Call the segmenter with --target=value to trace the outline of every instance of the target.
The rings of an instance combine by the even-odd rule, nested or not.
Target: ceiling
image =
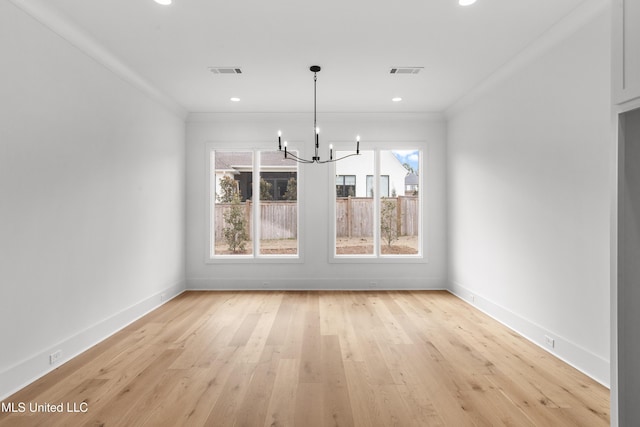
[[[171,6],[162,6],[151,0],[110,0],[101,2],[81,0],[49,0],[47,4],[129,67],[190,112],[308,112],[313,110],[313,75],[309,70],[310,65],[321,65],[323,70],[318,74],[318,112],[442,112],[482,82],[579,5],[584,0],[479,0],[472,6],[460,7],[456,0],[324,0],[313,2],[306,0],[174,0]],[[390,69],[397,66],[424,66],[418,75],[391,75]],[[208,70],[212,66],[241,67],[241,75],[215,75]],[[391,97],[403,97],[401,102],[393,103]],[[231,102],[230,97],[239,97],[241,102]]]

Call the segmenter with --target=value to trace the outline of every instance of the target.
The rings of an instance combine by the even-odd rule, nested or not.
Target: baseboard
[[[0,401],[1,401],[85,351],[100,342],[122,329],[161,305],[185,291],[185,281],[181,281],[129,307],[98,323],[88,327],[82,331],[42,351],[26,360],[15,365],[0,373]],[[61,349],[62,353],[61,360],[52,366],[49,362],[49,354]]]
[[[447,290],[454,295],[463,300],[548,352],[608,388],[610,387],[610,362],[587,350],[565,338],[530,321],[499,305],[456,283],[450,282]],[[545,336],[552,337],[555,345],[553,349],[549,348],[544,341]]]
[[[441,278],[378,278],[374,279],[310,278],[283,278],[273,279],[259,278],[227,279],[205,278],[188,278],[187,283],[187,290],[307,290],[429,290],[446,290],[446,281]]]

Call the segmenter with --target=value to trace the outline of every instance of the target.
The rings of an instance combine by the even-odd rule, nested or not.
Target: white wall
[[[445,284],[444,148],[445,126],[441,118],[424,115],[364,114],[318,114],[318,123],[322,125],[321,156],[327,157],[329,143],[333,143],[337,150],[352,149],[353,134],[361,134],[361,149],[382,147],[392,149],[394,143],[410,143],[423,149],[426,182],[424,247],[427,263],[387,264],[380,262],[366,264],[358,263],[329,263],[331,213],[329,208],[334,189],[335,178],[330,165],[302,165],[299,182],[300,202],[300,234],[303,259],[297,263],[206,263],[208,252],[208,223],[206,212],[208,200],[206,192],[206,144],[211,143],[218,147],[242,146],[275,150],[277,142],[277,130],[282,129],[291,149],[309,150],[302,155],[312,156],[313,116],[309,114],[192,114],[187,124],[187,287],[195,289],[232,289],[263,288],[263,282],[269,282],[268,288],[285,289],[308,289],[312,288],[353,289],[369,288],[371,280],[377,282],[379,288],[443,288]]]
[[[604,383],[609,383],[609,214],[610,204],[609,181],[610,151],[613,138],[610,110],[610,29],[608,12],[603,12],[578,30],[507,77],[470,105],[450,117],[448,132],[449,277],[453,291],[544,347],[544,334],[555,340],[554,353]]]
[[[48,355],[59,348],[65,360],[105,337],[160,303],[160,293],[170,297],[185,287],[184,232],[185,176],[184,120],[159,105],[91,58],[8,2],[0,2],[0,238],[0,335],[2,339],[0,355],[0,399],[50,369]]]

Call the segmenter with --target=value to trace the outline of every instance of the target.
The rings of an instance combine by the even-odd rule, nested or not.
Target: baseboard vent
[[[390,70],[390,74],[417,74],[425,67],[392,67]]]
[[[214,74],[242,74],[242,69],[239,67],[209,67],[209,70]]]

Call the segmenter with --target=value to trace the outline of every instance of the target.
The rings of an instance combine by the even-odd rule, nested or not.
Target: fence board
[[[260,232],[262,240],[273,239],[293,239],[297,238],[297,202],[293,201],[275,201],[273,202],[261,202],[260,208],[261,212]]]

